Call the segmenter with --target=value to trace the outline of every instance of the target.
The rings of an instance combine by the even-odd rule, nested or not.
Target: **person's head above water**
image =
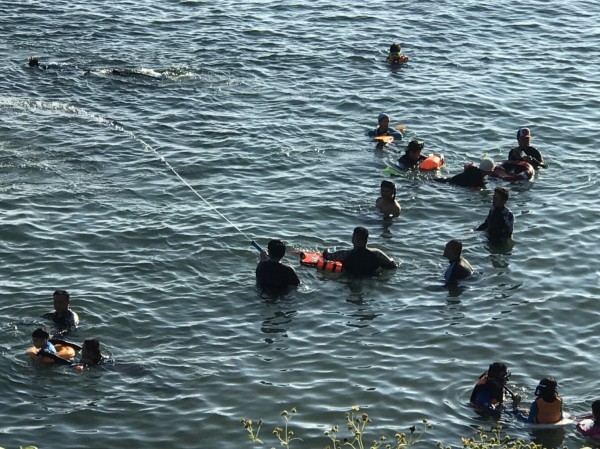
[[[401,48],[400,44],[396,43],[394,43],[390,45],[390,47],[389,52],[393,54],[395,53],[399,53],[401,52]]]
[[[353,232],[352,238],[352,242],[355,247],[366,247],[368,241],[369,233],[367,229],[363,227],[356,227]]]
[[[411,160],[416,161],[418,160],[425,145],[423,141],[413,140],[408,143],[406,150],[405,151],[405,152]]]
[[[487,372],[488,378],[489,379],[500,384],[505,385],[508,381],[510,377],[511,373],[509,372],[506,364],[499,362],[495,362],[490,365]]]
[[[268,244],[268,250],[269,258],[279,261],[285,256],[286,247],[282,240],[277,239],[271,239]]]
[[[100,349],[100,344],[99,340],[95,339],[88,339],[83,342],[81,356],[82,361],[90,363],[95,364],[99,363],[102,359],[102,355]]]
[[[395,184],[391,181],[387,180],[383,180],[381,183],[380,188],[382,198],[383,197],[391,197],[391,199],[395,199],[397,193]]]
[[[445,246],[443,255],[450,261],[453,261],[460,258],[462,250],[462,241],[454,239],[448,242]]]
[[[517,135],[516,137],[520,147],[525,147],[529,146],[531,139],[532,136],[529,128],[521,128],[517,131]]]
[[[34,330],[31,336],[32,336],[33,343],[36,348],[40,348],[47,343],[50,337],[49,333],[44,329],[43,328],[39,328],[35,330]]]
[[[558,394],[558,385],[555,379],[551,377],[544,377],[539,383],[534,393],[535,397],[542,397],[546,402],[551,402],[555,399]]]
[[[36,67],[40,65],[39,60],[39,59],[34,57],[30,57],[28,61],[28,65],[31,67]]]
[[[387,128],[388,127],[390,122],[390,118],[388,114],[382,113],[380,113],[378,117],[378,125],[383,128]]]
[[[502,187],[496,187],[494,190],[493,201],[493,205],[496,207],[504,207],[509,198],[509,192],[506,188]]]

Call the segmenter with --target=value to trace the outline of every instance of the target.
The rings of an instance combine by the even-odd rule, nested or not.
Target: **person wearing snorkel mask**
[[[486,411],[492,413],[500,413],[504,408],[504,390],[509,391],[506,386],[511,374],[508,370],[507,364],[496,362],[491,364],[486,372],[481,375],[471,394],[470,401],[471,405],[481,411]],[[513,401],[513,408],[517,407],[521,399],[519,395],[511,393]]]

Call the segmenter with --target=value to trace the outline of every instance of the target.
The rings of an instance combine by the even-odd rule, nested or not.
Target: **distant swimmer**
[[[29,67],[37,68],[43,70],[48,70],[50,69],[62,71],[80,71],[84,76],[97,75],[113,75],[123,77],[133,77],[148,78],[158,80],[163,80],[167,77],[159,72],[149,69],[79,69],[81,68],[71,66],[54,64],[44,64],[40,63],[39,58],[34,57],[30,57],[28,63]]]
[[[484,158],[480,161],[479,168],[472,164],[465,164],[463,172],[450,178],[435,178],[434,180],[438,182],[443,182],[465,187],[480,188],[485,187],[485,177],[493,171],[494,167],[494,161],[488,158]]]
[[[375,137],[389,135],[395,138],[401,139],[403,136],[401,132],[389,127],[390,123],[390,116],[384,113],[380,113],[378,117],[378,125],[375,129],[370,131],[368,134],[371,137]]]
[[[392,258],[379,249],[371,248],[367,248],[369,233],[367,229],[363,227],[355,227],[352,237],[353,249],[339,250],[331,253],[327,250],[323,252],[324,259],[341,261],[343,266],[342,270],[350,275],[359,277],[372,276],[381,268],[386,269],[396,269],[397,265],[393,258]]]
[[[285,254],[286,250],[285,244],[280,239],[274,239],[269,241],[268,246],[268,252],[262,251],[260,254],[260,260],[256,268],[256,280],[258,287],[264,290],[277,293],[285,290],[289,287],[295,287],[300,285],[300,280],[292,267],[284,264],[281,261]]]
[[[405,151],[405,154],[398,159],[398,164],[402,167],[407,169],[411,169],[418,168],[420,163],[426,159],[421,153],[425,146],[424,142],[416,140],[413,140],[409,142]]]
[[[384,218],[389,219],[399,216],[401,211],[400,205],[396,199],[396,185],[391,181],[385,180],[381,182],[380,191],[381,196],[376,201],[376,207],[384,214]]]
[[[507,239],[512,236],[514,225],[514,214],[505,206],[509,198],[509,193],[507,189],[503,187],[496,187],[494,191],[492,202],[494,202],[484,222],[476,228],[476,231],[487,231],[489,239],[495,241]]]
[[[390,46],[388,55],[386,61],[392,64],[400,64],[408,61],[409,60],[408,56],[401,54],[401,45],[397,43],[392,43]]]
[[[545,166],[543,158],[539,150],[536,148],[530,145],[530,143],[532,136],[529,128],[522,128],[517,131],[517,136],[518,146],[510,150],[508,156],[508,160],[513,161],[517,161],[522,160],[530,163],[534,168],[543,167]]]
[[[63,334],[75,330],[79,324],[79,318],[77,314],[70,309],[70,294],[64,290],[56,290],[53,294],[53,301],[55,312],[49,312],[43,315],[44,318],[52,320],[58,329],[58,333]]]
[[[445,283],[445,287],[456,286],[459,280],[462,280],[467,278],[473,274],[473,269],[467,260],[462,257],[462,241],[453,239],[449,241],[445,246],[443,256],[447,258],[450,264],[444,275]]]

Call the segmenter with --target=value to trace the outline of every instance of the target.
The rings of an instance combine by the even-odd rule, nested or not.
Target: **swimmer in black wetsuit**
[[[473,269],[467,260],[461,257],[462,249],[462,242],[459,240],[450,240],[445,246],[443,255],[449,260],[450,265],[447,269],[444,275],[446,287],[457,285],[457,281],[467,278],[473,274]]]
[[[471,394],[470,399],[471,405],[479,410],[495,414],[499,414],[504,408],[504,390],[507,390],[506,386],[511,374],[504,363],[496,362],[489,366],[488,371],[481,375]],[[520,395],[516,394],[512,395],[513,403],[513,409],[518,407],[521,399]]]
[[[518,147],[511,149],[508,155],[508,160],[513,161],[517,161],[521,160],[530,163],[535,168],[543,167],[545,166],[543,158],[539,150],[536,148],[530,145],[531,137],[531,131],[527,128],[520,128],[517,132]]]
[[[352,238],[353,248],[346,250],[340,250],[330,254],[327,250],[323,252],[323,259],[342,261],[342,271],[354,276],[361,277],[374,275],[379,268],[389,269],[393,269],[397,268],[396,262],[381,250],[373,248],[367,248],[368,238],[369,234],[367,229],[363,227],[355,227]]]
[[[496,187],[494,191],[493,200],[493,205],[488,214],[485,221],[475,229],[478,231],[487,230],[489,239],[497,241],[506,239],[512,236],[514,225],[514,215],[505,205],[509,198],[509,193],[507,189],[503,187]]]
[[[256,269],[256,280],[258,287],[264,290],[277,293],[285,290],[290,286],[294,287],[299,285],[300,281],[294,269],[291,267],[282,263],[281,260],[285,254],[286,248],[284,243],[281,240],[275,239],[268,242],[268,253],[263,250],[260,254],[260,260]]]
[[[480,163],[479,167],[477,167],[472,164],[465,165],[463,173],[461,173],[450,178],[435,178],[434,180],[438,182],[443,182],[453,184],[464,187],[478,187],[480,188],[485,187],[485,178],[494,168],[494,162],[488,158],[483,158]]]
[[[425,144],[423,142],[416,140],[411,140],[408,145],[403,156],[399,158],[398,163],[401,166],[407,169],[412,169],[417,167],[422,161],[426,159],[421,153],[424,148]]]

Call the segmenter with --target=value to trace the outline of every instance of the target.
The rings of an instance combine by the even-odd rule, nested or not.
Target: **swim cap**
[[[488,158],[484,158],[480,160],[479,169],[486,172],[490,172],[492,171],[494,167],[494,163],[492,159]]]
[[[517,138],[522,137],[531,137],[531,133],[529,129],[530,128],[520,128],[517,132]]]
[[[382,113],[380,114],[379,114],[378,118],[378,122],[382,122],[380,121],[386,118],[389,120],[390,120],[390,119],[389,115],[385,114],[386,113]]]

